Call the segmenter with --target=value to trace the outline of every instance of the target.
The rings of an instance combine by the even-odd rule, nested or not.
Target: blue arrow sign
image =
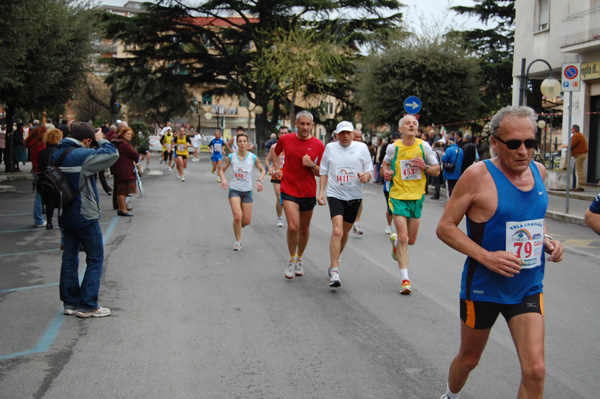
[[[420,111],[422,106],[421,102],[419,98],[415,96],[408,96],[404,102],[404,108],[407,113],[412,114],[416,114]]]

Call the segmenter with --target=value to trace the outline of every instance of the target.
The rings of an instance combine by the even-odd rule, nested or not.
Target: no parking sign
[[[562,65],[562,92],[579,92],[581,83],[580,63],[566,63]]]

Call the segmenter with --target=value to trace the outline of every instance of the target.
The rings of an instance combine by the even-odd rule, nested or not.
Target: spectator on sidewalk
[[[478,160],[477,150],[476,146],[472,142],[472,137],[471,133],[465,133],[462,143],[461,148],[463,151],[464,156],[462,166],[461,174],[470,166]]]
[[[45,147],[39,154],[39,167],[40,171],[44,171],[46,167],[50,165],[50,158],[52,153],[56,148],[58,144],[63,138],[63,134],[61,130],[57,129],[51,129],[44,134],[43,139]],[[44,203],[46,218],[46,229],[53,229],[53,216],[54,208],[52,204],[48,202]]]
[[[432,176],[432,182],[434,186],[434,194],[429,198],[436,200],[440,199],[440,193],[441,185],[444,182],[443,173],[441,173],[437,176]],[[444,154],[444,146],[442,141],[439,140],[434,143],[433,147],[433,151],[435,152],[437,158],[440,165],[443,165],[441,160]]]
[[[34,188],[37,175],[40,171],[39,162],[39,157],[41,152],[45,147],[43,139],[47,129],[41,125],[30,132],[25,143],[25,144],[30,151],[32,166],[32,171],[34,174]],[[34,220],[34,227],[39,228],[47,226],[47,222],[43,219],[43,208],[41,195],[35,190],[36,197],[35,197],[33,214]]]
[[[585,191],[584,161],[587,157],[588,151],[588,147],[586,139],[580,131],[579,125],[573,125],[571,131],[572,134],[571,139],[571,156],[573,157],[575,165],[576,181],[576,186],[573,191],[581,192]],[[568,144],[562,144],[561,148],[567,148]]]
[[[134,167],[138,167],[139,174],[142,175],[141,165],[139,164],[140,156],[131,145],[131,141],[136,133],[129,127],[124,127],[119,130],[119,137],[111,142],[117,147],[119,156],[117,161],[114,164],[114,173],[118,207],[117,216],[131,217],[134,215],[128,212],[132,208],[128,208],[126,201],[127,195],[136,193],[136,179]]]
[[[450,198],[455,185],[460,177],[464,155],[462,149],[459,148],[456,142],[456,135],[449,135],[447,138],[448,142],[448,146],[446,149],[445,153],[442,157],[442,161],[444,169],[443,175],[447,185],[447,197]],[[447,163],[454,164],[454,169],[450,170]]]
[[[100,216],[100,204],[94,174],[114,164],[119,157],[115,146],[103,138],[101,131],[94,135],[94,128],[85,122],[73,122],[70,131],[70,137],[65,138],[58,144],[57,149],[52,156],[50,162],[55,162],[66,149],[72,148],[62,163],[63,171],[75,191],[81,190],[75,201],[65,207],[59,215],[59,224],[64,234],[64,248],[62,259],[59,289],[65,315],[76,315],[83,318],[108,316],[112,313],[109,308],[98,305],[99,290],[103,267],[104,251],[102,233],[99,222]],[[81,245],[86,253],[86,266],[82,282],[79,284],[79,251]],[[98,149],[90,148],[96,140],[98,144]]]
[[[16,119],[16,129],[13,133],[13,150],[14,172],[20,172],[19,163],[21,161],[24,165],[27,160],[27,152],[25,147],[24,130],[24,125],[21,119]]]
[[[491,158],[489,141],[489,136],[485,136],[485,138],[482,134],[482,136],[477,136],[475,140],[475,143],[480,160],[490,159]]]

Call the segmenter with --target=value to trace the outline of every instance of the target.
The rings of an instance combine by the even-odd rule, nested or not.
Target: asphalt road
[[[316,208],[305,258],[305,276],[289,281],[283,278],[287,257],[284,228],[275,227],[274,191],[268,182],[263,193],[254,193],[253,223],[242,231],[243,251],[233,252],[232,217],[225,193],[220,190],[205,156],[200,163],[189,163],[185,184],[153,158],[151,171],[144,176],[145,198],[131,197],[134,218],[117,218],[109,197],[102,193],[103,216],[101,224],[105,240],[105,266],[99,302],[114,312],[104,319],[81,319],[63,315],[58,293],[60,261],[60,232],[33,229],[31,182],[16,182],[17,193],[0,193],[0,398],[438,398],[445,390],[448,367],[459,345],[458,293],[464,256],[447,247],[435,237],[435,227],[443,210],[441,203],[427,199],[416,245],[410,248],[410,274],[414,290],[410,296],[399,296],[400,278],[384,228],[385,205],[380,185],[367,184],[362,222],[364,236],[351,236],[342,257],[340,289],[329,289],[327,276],[330,223],[327,206]],[[548,220],[550,234],[566,242],[565,260],[557,265],[548,261],[545,282],[547,398],[597,398],[600,391],[600,321],[598,317],[600,240],[586,227]],[[520,376],[518,362],[504,319],[498,319],[479,367],[473,372],[463,392],[463,398],[515,397]]]

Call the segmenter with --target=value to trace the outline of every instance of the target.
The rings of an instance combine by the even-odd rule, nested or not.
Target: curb
[[[14,186],[0,185],[0,193],[3,192],[16,192],[16,187]]]
[[[557,220],[579,225],[588,226],[585,222],[583,217],[577,216],[560,212],[551,211],[547,211],[546,213],[546,217],[551,218]]]
[[[31,173],[11,173],[5,174],[7,173],[3,174],[0,174],[0,182],[9,181],[33,180],[33,174]]]
[[[574,199],[583,200],[591,202],[594,200],[597,194],[592,192],[580,193],[582,192],[576,192],[570,191],[569,193],[569,197],[570,199]],[[552,195],[560,197],[566,198],[566,191],[554,190],[548,190],[548,195]]]

